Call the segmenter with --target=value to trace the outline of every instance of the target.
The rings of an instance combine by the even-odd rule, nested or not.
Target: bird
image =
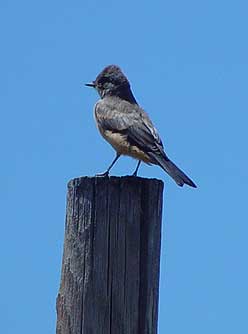
[[[129,81],[118,65],[107,65],[98,75],[94,81],[85,84],[86,86],[95,88],[100,96],[100,100],[95,104],[94,111],[94,115],[97,127],[103,138],[115,149],[116,153],[115,158],[105,172],[96,176],[108,177],[111,169],[118,159],[123,155],[130,156],[138,161],[137,166],[132,176],[136,177],[141,163],[141,161],[151,165],[158,165],[173,178],[176,183],[181,187],[185,184],[196,189],[196,184],[178,167],[170,160],[164,150],[164,147],[159,135],[148,115],[138,104],[132,92]]]

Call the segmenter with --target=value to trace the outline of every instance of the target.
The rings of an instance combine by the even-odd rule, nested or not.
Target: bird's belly
[[[141,150],[136,146],[129,143],[125,134],[117,133],[119,132],[113,132],[108,130],[104,131],[104,132],[100,131],[102,135],[112,146],[120,155],[127,155],[139,160],[141,160],[147,163],[151,162],[148,156]]]

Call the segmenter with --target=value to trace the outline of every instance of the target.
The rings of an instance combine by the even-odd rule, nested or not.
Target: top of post
[[[119,177],[115,176],[106,177],[88,176],[81,176],[83,177],[79,177],[71,179],[68,183],[68,188],[75,187],[75,186],[79,187],[84,185],[88,183],[93,183],[97,185],[112,184],[129,184],[133,186],[137,185],[138,186],[142,185],[140,184],[152,185],[164,188],[164,183],[162,180],[154,178],[132,177],[134,176],[123,176]]]

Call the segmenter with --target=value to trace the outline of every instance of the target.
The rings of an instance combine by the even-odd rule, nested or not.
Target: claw
[[[96,174],[96,177],[108,177],[109,175],[109,171],[107,171],[103,173]]]

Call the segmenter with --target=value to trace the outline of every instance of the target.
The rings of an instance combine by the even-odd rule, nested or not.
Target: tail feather
[[[193,181],[181,170],[170,160],[167,158],[162,157],[164,156],[155,155],[157,154],[152,154],[152,157],[160,167],[172,177],[179,186],[183,186],[185,184],[195,188],[197,187]]]

